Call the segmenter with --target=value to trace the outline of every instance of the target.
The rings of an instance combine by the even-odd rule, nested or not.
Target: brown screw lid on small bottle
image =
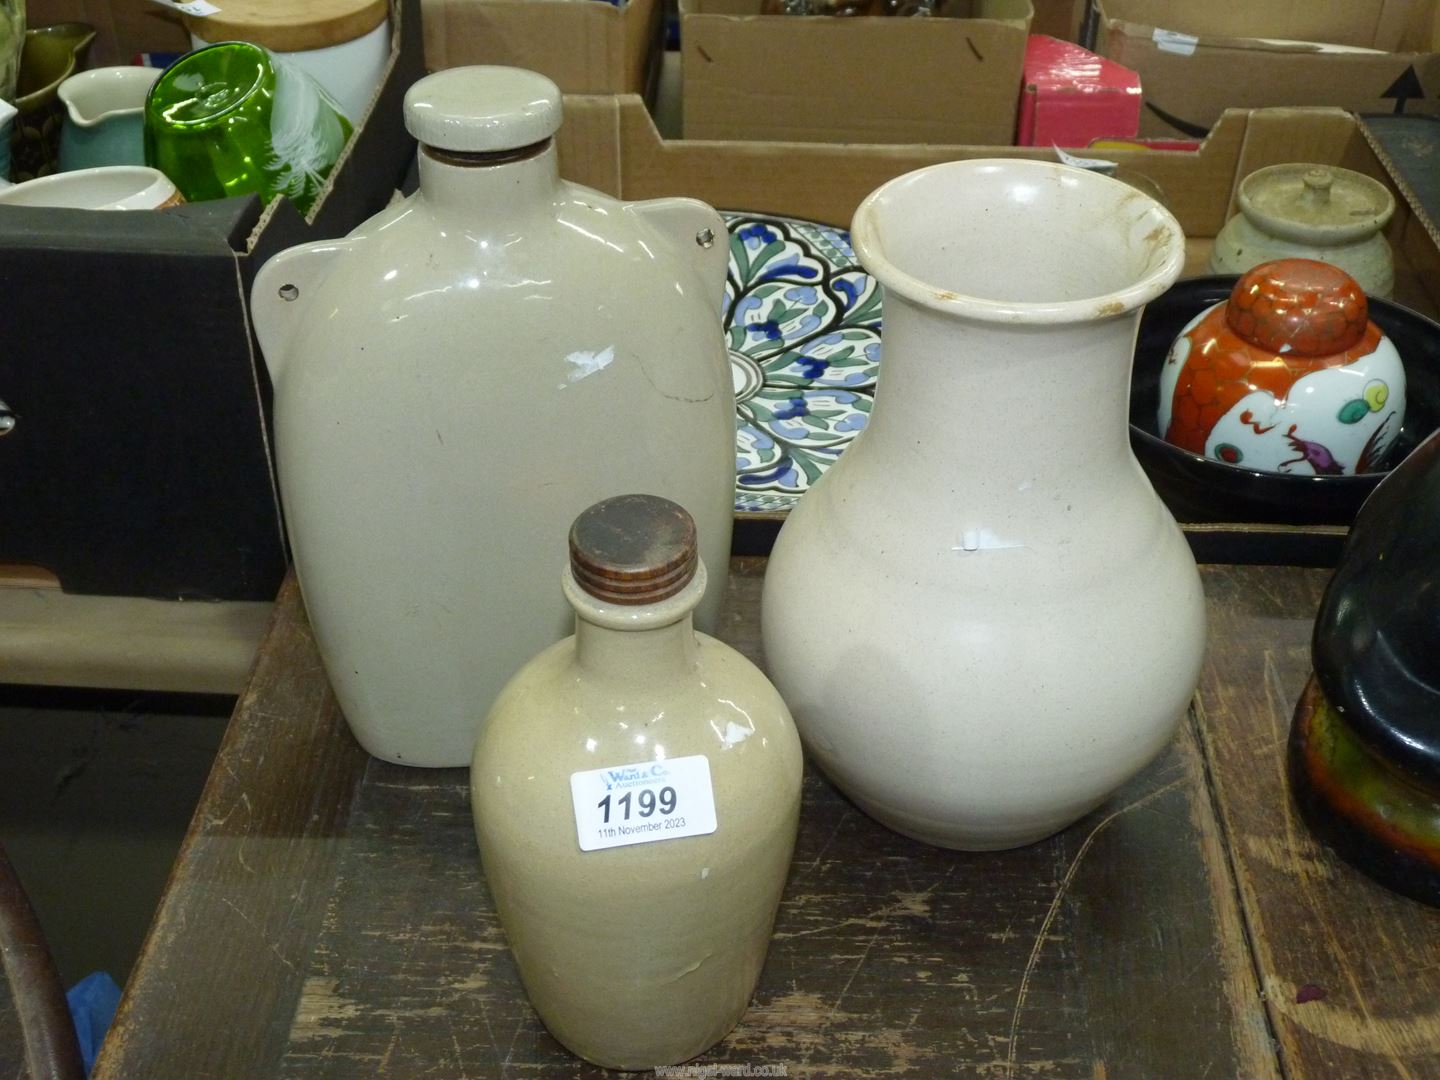
[[[609,498],[591,506],[576,518],[569,535],[570,566],[575,581],[587,594],[603,602],[621,605],[649,605],[679,594],[694,577],[698,563],[696,526],[690,514],[681,506],[660,496],[632,494]]]

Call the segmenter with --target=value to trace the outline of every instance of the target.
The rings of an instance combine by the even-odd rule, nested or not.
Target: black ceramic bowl
[[[1160,374],[1171,344],[1188,321],[1204,309],[1228,297],[1237,279],[1234,275],[1183,279],[1147,307],[1141,322],[1135,355],[1130,408],[1130,428],[1133,450],[1161,497],[1180,521],[1347,525],[1387,471],[1351,476],[1298,476],[1261,471],[1215,461],[1166,443],[1157,429]],[[1440,425],[1440,324],[1393,302],[1372,298],[1369,302],[1370,318],[1392,339],[1406,369],[1407,395],[1406,417],[1388,462],[1392,468]]]

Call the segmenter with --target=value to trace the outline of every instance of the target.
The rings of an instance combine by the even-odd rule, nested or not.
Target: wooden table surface
[[[1211,641],[1196,705],[1169,750],[1102,808],[1056,837],[1016,852],[968,854],[929,848],[886,831],[852,806],[812,770],[806,777],[799,842],[764,976],[741,1026],[698,1063],[782,1067],[789,1077],[883,1076],[1324,1078],[1440,1076],[1440,914],[1375,886],[1311,840],[1288,800],[1282,762],[1292,709],[1308,673],[1308,635],[1327,572],[1283,567],[1204,566]],[[285,588],[94,1076],[103,1080],[281,1077],[575,1077],[601,1074],[570,1057],[546,1033],[526,1003],[478,865],[463,770],[418,771],[370,760],[349,737],[321,669],[294,583]],[[760,558],[734,560],[721,635],[759,662]]]

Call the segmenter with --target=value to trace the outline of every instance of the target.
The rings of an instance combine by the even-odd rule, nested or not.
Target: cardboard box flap
[[[1394,13],[1375,7],[1376,0],[1355,5],[1356,17],[1385,15],[1401,30],[1383,38],[1357,28],[1343,48],[1323,48],[1289,39],[1293,28],[1283,21],[1288,8],[1281,4],[1276,22],[1259,21],[1259,14],[1272,15],[1271,5],[1252,5],[1256,16],[1248,21],[1203,24],[1196,5],[1160,5],[1158,0],[1094,0],[1099,18],[1097,51],[1140,73],[1144,94],[1141,135],[1202,137],[1225,108],[1337,106],[1359,112],[1434,111],[1440,103],[1440,59],[1433,36],[1440,34],[1434,19],[1435,0],[1405,0]],[[1418,52],[1377,51],[1373,46],[1391,42],[1425,46]],[[1178,17],[1162,28],[1137,16],[1157,12]],[[1221,0],[1218,9],[1229,9],[1228,0]],[[1433,38],[1417,36],[1421,28]],[[1302,37],[1319,38],[1319,31]]]
[[[1360,118],[1361,129],[1376,156],[1384,163],[1419,220],[1440,249],[1440,169],[1435,168],[1435,156],[1440,150],[1440,118],[1428,117],[1385,116]]]
[[[1361,118],[1361,129],[1370,147],[1392,177],[1405,205],[1412,209],[1414,226],[1401,232],[1400,245],[1410,260],[1428,270],[1424,277],[1440,296],[1440,227],[1440,170],[1435,167],[1436,154],[1440,151],[1440,118],[1429,116],[1385,116]]]
[[[1246,52],[1313,55],[1342,55],[1346,54],[1385,55],[1386,51],[1369,47],[1291,39],[1251,37],[1231,34],[1191,34],[1169,28],[1157,28],[1121,19],[1112,19],[1109,24],[1110,32],[1154,44],[1158,50],[1187,57],[1200,50],[1232,49]]]
[[[628,0],[621,6],[600,2],[577,3],[573,0],[422,0],[426,64],[432,70],[471,64],[497,64],[527,68],[548,76],[566,93],[606,93],[639,92],[647,86],[653,45],[658,39],[663,10],[659,0]]]
[[[598,97],[566,97],[566,121],[558,135],[562,165],[566,177],[630,200],[679,195],[699,198],[722,209],[786,214],[846,227],[859,201],[881,184],[908,171],[947,160],[1004,157],[1056,160],[1053,149],[1004,146],[882,145],[663,140],[638,96]],[[1271,112],[1228,111],[1197,151],[1114,150],[1089,154],[1113,161],[1157,183],[1188,236],[1214,236],[1228,217],[1237,162],[1241,161],[1251,116],[1270,116]],[[1347,140],[1358,140],[1353,120],[1341,110],[1305,110],[1305,145],[1325,142],[1328,161],[1341,152]],[[1273,125],[1293,121],[1291,110],[1274,110]]]
[[[1029,0],[988,0],[975,6],[976,18],[805,17],[761,14],[761,0],[680,0],[684,130],[688,138],[784,141],[924,143],[992,145],[1012,141],[1028,27],[1033,13]],[[875,76],[903,72],[903,77]]]
[[[808,20],[812,22],[828,20],[833,16],[779,16],[763,13],[755,0],[680,0],[681,14],[700,15],[722,15],[736,19],[773,21],[778,18]],[[1028,28],[1033,15],[1033,8],[1029,0],[978,0],[964,9],[961,16],[944,16],[964,18],[968,22],[1002,22],[1018,28]],[[854,22],[857,17],[851,17],[843,21]]]
[[[235,253],[237,243],[244,245],[259,214],[260,200],[254,195],[152,212],[111,212],[43,207],[9,206],[0,207],[0,249],[15,253],[31,251],[92,253],[102,245],[107,249],[129,251],[148,258],[175,256],[210,256]]]
[[[410,86],[425,74],[422,50],[399,48],[412,28],[404,21],[407,13],[418,16],[418,5],[396,2],[392,4],[392,51],[383,70],[380,87],[362,124],[344,149],[326,181],[308,219],[303,219],[288,200],[278,199],[266,206],[244,247],[262,260],[280,249],[314,239],[330,238],[346,234],[354,222],[362,221],[383,209],[394,189],[400,185],[415,144],[404,127],[403,98]],[[394,160],[393,148],[401,144],[410,147],[403,166],[393,169],[383,185],[336,182],[357,167],[373,171],[379,161]],[[270,227],[276,215],[296,220]]]
[[[1327,43],[1393,51],[1401,46],[1417,0],[1263,0],[1209,0],[1205,3],[1176,3],[1172,0],[1104,0],[1101,17],[1124,23],[1128,32],[1149,38],[1156,28],[1206,40],[1239,39],[1272,39]]]

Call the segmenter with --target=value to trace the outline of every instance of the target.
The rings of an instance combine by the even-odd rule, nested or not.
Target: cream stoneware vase
[[[641,1069],[683,1062],[721,1040],[741,1018],[760,974],[796,837],[802,778],[802,747],[784,702],[762,673],[734,649],[693,629],[691,613],[706,590],[705,567],[698,564],[678,506],[633,495],[597,506],[577,520],[562,588],[575,612],[575,634],[535,657],[501,693],[477,745],[471,775],[472,806],[485,875],[530,1000],[550,1032],[572,1052],[603,1067]]]
[[[768,564],[761,618],[768,666],[816,763],[866,812],[905,835],[953,849],[999,849],[1037,841],[1078,819],[1152,759],[1169,741],[1197,683],[1205,636],[1203,597],[1192,552],[1129,450],[1127,419],[1131,359],[1142,306],[1173,283],[1182,268],[1185,237],[1173,217],[1149,196],[1109,178],[1059,165],[1011,159],[942,164],[900,177],[872,193],[856,211],[852,237],[861,262],[884,286],[883,374],[868,428],[790,514]]]
[[[628,204],[559,179],[553,136],[560,123],[560,94],[548,79],[511,68],[449,69],[416,82],[405,98],[406,127],[420,141],[419,190],[339,239],[290,248],[262,267],[251,294],[254,322],[274,386],[274,430],[280,486],[297,573],[328,676],[357,739],[372,755],[409,765],[454,766],[468,764],[487,705],[524,660],[566,634],[573,613],[553,587],[557,544],[576,514],[602,496],[648,490],[681,503],[698,522],[701,552],[722,578],[728,565],[733,493],[734,392],[718,316],[727,262],[724,226],[713,208],[686,198]],[[723,588],[719,581],[699,613],[701,625],[712,625]]]

